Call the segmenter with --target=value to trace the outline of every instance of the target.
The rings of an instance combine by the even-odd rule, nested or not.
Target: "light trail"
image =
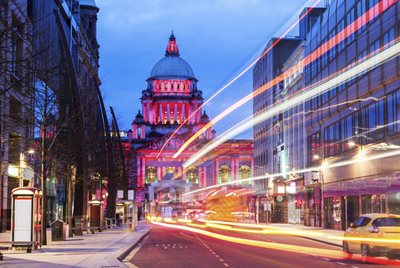
[[[384,11],[391,7],[398,0],[388,0],[387,6],[383,7],[381,1],[367,11],[353,22],[343,29],[343,30],[327,41],[318,48],[304,58],[297,64],[282,74],[276,77],[250,94],[235,103],[212,120],[186,141],[178,151],[174,154],[173,158],[177,158],[185,149],[205,131],[213,125],[241,106],[268,89],[276,85],[294,73],[300,68],[303,68],[333,48],[352,34],[378,16]]]
[[[298,22],[311,12],[322,0],[314,0],[312,5],[310,5],[309,9],[278,38],[273,44],[253,61],[243,70],[222,87],[202,104],[202,105],[189,115],[189,117],[180,125],[178,127],[170,136],[163,145],[156,157],[158,159],[165,147],[172,138],[173,136],[177,134],[180,129],[200,110],[206,105],[210,102],[227,88],[233,84],[247,72],[266,54],[275,46],[287,35],[298,25]],[[202,133],[203,129],[205,130],[211,127],[210,122],[197,133],[201,133],[197,137]]]
[[[285,101],[275,105],[264,112],[254,117],[250,120],[248,118],[237,124],[207,145],[185,162],[182,166],[185,168],[193,164],[203,156],[227,140],[243,132],[257,124],[258,124],[287,109],[291,108],[327,91],[328,90],[337,86],[353,78],[378,66],[400,54],[400,43],[397,43],[386,49],[358,64],[348,69],[345,67],[343,72],[340,71],[336,74],[331,75],[332,78],[317,86],[311,88],[285,100]]]
[[[315,171],[344,166],[368,161],[381,159],[389,157],[400,156],[400,150],[396,150],[394,151],[381,153],[379,154],[368,156],[367,155],[361,158],[357,158],[350,160],[343,161],[329,164],[324,162],[323,165],[309,168],[305,169],[301,169],[291,172],[293,174],[297,174]],[[213,185],[182,194],[182,196],[188,195],[204,191],[238,183],[254,181],[263,179],[279,177],[284,175],[286,173],[282,173],[268,174],[268,175],[253,177],[245,179],[234,181]]]
[[[342,251],[336,250],[323,249],[319,248],[318,249],[310,247],[291,245],[254,240],[223,235],[204,230],[200,230],[195,228],[185,226],[175,225],[158,222],[152,221],[153,224],[169,228],[177,229],[191,232],[203,235],[225,241],[234,243],[247,245],[270,249],[286,251],[295,253],[310,254],[316,254],[316,250],[320,256],[328,257],[338,259],[344,258],[344,254]]]
[[[264,234],[285,235],[304,237],[311,237],[320,238],[324,237],[330,239],[340,241],[353,241],[362,242],[381,243],[400,244],[400,239],[391,239],[368,237],[345,237],[342,235],[328,235],[322,231],[316,230],[298,230],[289,228],[272,226],[263,224],[256,224],[240,223],[224,221],[217,221],[201,219],[198,221],[204,222],[206,226],[213,228],[224,230],[239,232],[252,233]],[[235,226],[246,227],[246,229],[234,227]]]

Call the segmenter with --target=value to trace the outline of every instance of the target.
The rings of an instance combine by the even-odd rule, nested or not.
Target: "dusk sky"
[[[103,85],[102,90],[107,107],[114,106],[121,130],[128,130],[133,119],[141,107],[140,101],[141,91],[145,89],[147,79],[154,64],[163,57],[171,30],[174,31],[180,51],[181,57],[191,65],[199,82],[199,89],[203,91],[203,98],[208,98],[229,80],[252,59],[257,56],[270,38],[284,32],[300,13],[303,6],[311,4],[303,0],[190,0],[184,1],[170,0],[95,0],[100,9],[98,24],[98,37],[100,45],[100,73]],[[252,69],[246,75],[205,108],[211,119],[234,102],[252,91]],[[252,104],[250,103],[213,128],[219,132],[252,114]],[[298,34],[296,30],[292,35]]]

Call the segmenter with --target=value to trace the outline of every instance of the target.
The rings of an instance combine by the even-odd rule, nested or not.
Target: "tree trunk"
[[[46,182],[46,177],[47,179],[46,172],[46,127],[42,124],[41,152],[41,179],[42,201],[42,218],[41,225],[42,223],[41,230],[41,239],[42,245],[47,245],[47,236],[46,232],[47,222],[47,203]]]
[[[70,171],[69,166],[68,168],[68,174],[67,181],[68,179],[67,194],[68,194],[67,199],[67,210],[68,228],[68,237],[73,237],[72,216],[72,202],[73,180],[72,166]]]

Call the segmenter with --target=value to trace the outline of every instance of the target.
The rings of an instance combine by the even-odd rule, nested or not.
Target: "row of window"
[[[351,150],[356,144],[369,144],[384,139],[386,134],[390,136],[400,133],[400,89],[386,97],[369,105],[330,125],[324,128],[322,141],[320,132],[316,132],[308,137],[308,141],[309,163],[318,160],[321,152],[321,148],[323,148],[324,157],[334,156],[346,151]]]

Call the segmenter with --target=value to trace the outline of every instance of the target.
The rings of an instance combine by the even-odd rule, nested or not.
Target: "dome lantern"
[[[185,60],[180,57],[178,46],[176,42],[176,39],[173,32],[172,32],[169,39],[166,51],[165,57],[158,61],[154,66],[152,70],[149,78],[150,80],[155,79],[186,79],[193,80],[197,81],[192,68]]]

